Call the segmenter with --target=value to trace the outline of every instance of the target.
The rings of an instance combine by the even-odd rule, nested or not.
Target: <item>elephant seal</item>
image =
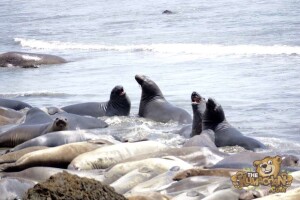
[[[189,177],[198,176],[222,176],[229,177],[231,176],[238,171],[238,169],[234,170],[234,169],[221,168],[213,169],[205,169],[197,167],[195,168],[190,169],[177,173],[173,178],[174,181],[178,181]]]
[[[226,157],[211,167],[212,168],[226,168],[235,169],[252,168],[253,166],[253,162],[256,160],[260,160],[268,156],[270,156],[270,153],[262,153],[252,152],[248,151],[250,152],[243,152],[234,154]],[[297,166],[299,161],[298,157],[297,157],[293,155],[281,155],[282,159],[282,163],[281,165],[282,167]]]
[[[104,121],[100,119],[97,119],[93,117],[89,117],[68,113],[58,108],[54,107],[50,107],[45,109],[33,108],[29,110],[26,116],[25,122],[23,122],[27,124],[29,123],[33,124],[40,123],[44,123],[51,122],[57,118],[63,118],[67,120],[68,122],[68,130],[87,129],[104,128],[108,127],[108,124]]]
[[[174,166],[162,173],[160,173],[156,176],[144,182],[137,185],[130,190],[127,194],[145,193],[157,191],[167,185],[168,185],[173,182],[172,178],[173,178],[175,174],[183,170],[178,166]]]
[[[67,128],[67,121],[64,119],[56,118],[53,122],[41,124],[22,124],[7,131],[3,133],[1,133],[0,138],[0,147],[15,147],[15,146],[33,138],[43,135],[47,133],[52,132],[64,130]]]
[[[12,124],[17,124],[21,123],[24,116],[24,113],[17,111],[13,109],[2,107],[0,107],[0,126],[2,126]]]
[[[158,142],[150,141],[141,141],[143,142],[127,143],[122,143],[104,147],[80,155],[73,160],[68,167],[68,169],[74,169],[78,170],[89,169],[104,169],[125,159],[139,155],[148,153],[152,152],[156,152],[167,148],[165,145]]]
[[[172,120],[182,124],[188,124],[192,122],[192,117],[188,112],[181,108],[175,106],[169,103],[164,97],[160,89],[155,82],[143,75],[136,75],[135,78],[138,83],[141,87],[142,91],[139,108],[139,116],[150,119],[155,121],[160,122],[166,123]]]
[[[208,147],[217,149],[217,148],[215,144],[215,135],[214,131],[213,131],[209,129],[202,131],[200,135],[196,135],[184,142],[183,147],[190,147],[194,146],[203,147]]]
[[[190,137],[192,137],[196,135],[200,135],[202,131],[202,121],[203,115],[205,111],[206,107],[206,103],[205,98],[201,97],[198,93],[194,91],[191,95],[192,106],[193,112],[193,116],[192,131]]]
[[[12,109],[17,110],[21,110],[25,108],[32,108],[32,106],[24,102],[16,100],[8,99],[0,98],[0,106],[3,107]]]
[[[48,148],[49,147],[41,146],[34,146],[32,147],[24,148],[24,149],[14,152],[10,152],[6,154],[0,156],[0,164],[7,163],[11,163],[17,161],[19,158],[28,153],[39,150]]]
[[[68,122],[68,130],[89,129],[104,128],[106,128],[108,127],[108,125],[104,120],[92,117],[87,116],[83,116],[75,114],[64,112],[61,113],[57,113],[53,115],[49,116],[53,119],[59,118],[63,118],[67,120]]]
[[[94,143],[84,142],[80,142],[76,143],[66,144],[61,146],[44,149],[28,153],[24,155],[20,158],[14,163],[0,165],[0,169],[3,171],[19,171],[31,167],[40,166],[55,167],[62,168],[66,168],[73,159],[79,155],[96,149],[102,146]]]
[[[237,145],[243,147],[248,150],[252,150],[252,151],[258,148],[266,148],[266,146],[260,142],[252,138],[244,136],[243,134],[227,122],[223,109],[214,99],[209,98],[207,102],[206,103],[206,109],[203,116],[202,124],[202,128],[203,130],[210,129],[214,131],[215,133],[215,143],[217,147],[229,146],[233,146]]]
[[[34,68],[40,65],[59,64],[68,62],[66,60],[58,56],[46,54],[29,53],[19,52],[8,52],[6,53],[0,54],[0,67],[16,67],[18,66],[24,68]]]
[[[71,113],[79,115],[85,115],[94,117],[109,116],[128,116],[130,112],[131,104],[129,97],[127,95],[124,90],[123,86],[119,85],[113,88],[111,92],[109,101],[100,103],[96,102],[90,102],[71,105],[63,107],[61,109],[69,113]]]
[[[28,147],[39,146],[55,147],[58,146],[70,143],[80,142],[83,141],[92,140],[103,139],[104,143],[111,141],[116,142],[113,138],[112,136],[98,135],[88,132],[85,130],[77,130],[75,131],[61,131],[48,133],[37,137],[20,144],[9,150],[11,152],[17,151]]]
[[[134,171],[129,172],[114,182],[109,185],[114,188],[117,193],[124,194],[135,186],[148,180],[158,175],[160,175],[154,170],[149,169],[147,167],[139,169],[132,170]]]
[[[167,148],[167,149],[155,152],[138,155],[124,160],[118,163],[137,161],[149,158],[159,158],[167,156],[173,156],[183,160],[184,161],[194,166],[212,166],[214,165],[228,156],[228,154],[221,152],[216,148],[215,148],[193,146],[191,147],[171,148]]]
[[[135,169],[142,169],[140,168],[146,167],[150,170],[155,170],[157,174],[158,173],[163,173],[175,166],[180,168],[179,169],[185,170],[193,167],[192,166],[192,165],[180,159],[173,156],[164,156],[166,157],[158,158],[149,158],[141,160],[133,161],[131,162],[119,163],[110,168],[108,171],[104,173],[104,179],[102,182],[105,184],[109,184],[117,180],[129,172]]]

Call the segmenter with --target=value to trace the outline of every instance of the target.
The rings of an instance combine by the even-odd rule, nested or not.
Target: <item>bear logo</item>
[[[275,178],[279,175],[282,161],[282,158],[279,156],[272,157],[268,156],[261,160],[255,160],[253,164],[256,169],[256,172],[260,175],[258,176],[264,177],[268,177],[272,176]]]

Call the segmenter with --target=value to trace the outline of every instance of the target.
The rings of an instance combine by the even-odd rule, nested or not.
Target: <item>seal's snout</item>
[[[122,96],[126,94],[123,88],[123,86],[120,90],[120,91],[119,95]]]
[[[142,84],[143,82],[143,76],[141,75],[137,75],[136,74],[135,79],[139,84]]]
[[[57,127],[64,128],[67,126],[67,119],[62,119],[56,118],[56,122],[55,122]]]
[[[202,98],[198,93],[194,91],[191,96],[191,99],[192,103],[200,103],[200,102]]]
[[[206,104],[208,109],[215,109],[216,105],[217,105],[214,99],[210,98],[209,98]]]

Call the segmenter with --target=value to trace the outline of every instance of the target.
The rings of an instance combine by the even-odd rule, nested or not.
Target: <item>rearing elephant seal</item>
[[[139,116],[150,119],[156,121],[165,123],[171,121],[171,120],[176,121],[183,124],[187,124],[192,122],[192,117],[188,112],[181,108],[175,106],[169,103],[164,97],[161,91],[154,81],[150,80],[150,79],[143,75],[136,75],[135,77],[136,81],[140,84],[142,88],[142,92],[140,101],[139,112]]]
[[[243,134],[227,122],[223,109],[221,105],[217,104],[215,100],[209,98],[206,104],[206,109],[203,116],[202,124],[202,128],[203,130],[210,129],[214,131],[215,133],[215,143],[217,147],[230,146],[234,146],[236,145],[244,147],[244,148],[249,150],[253,150],[257,148],[266,148],[265,145],[258,141],[252,138],[244,136]]]
[[[9,52],[1,54],[0,55],[0,67],[12,67],[18,66],[24,68],[31,68],[39,66],[37,65],[50,64],[59,64],[68,62],[64,59],[58,56],[46,54],[29,53],[19,52]]]
[[[192,134],[191,132],[190,138],[196,135],[199,135],[202,131],[202,117],[205,111],[206,107],[206,102],[204,98],[200,96],[197,92],[193,92],[191,96],[192,105],[193,113]]]
[[[113,88],[110,95],[110,99],[109,101],[100,103],[96,102],[90,102],[71,105],[64,107],[61,109],[67,112],[79,115],[86,115],[94,117],[109,116],[128,116],[130,112],[131,104],[129,97],[127,95],[124,90],[122,86],[118,85]]]

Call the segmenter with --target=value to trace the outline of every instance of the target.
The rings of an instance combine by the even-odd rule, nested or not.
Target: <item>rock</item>
[[[51,199],[59,200],[66,199],[79,200],[86,199],[93,200],[91,199],[104,200],[127,200],[123,195],[116,193],[112,187],[103,184],[93,179],[83,178],[76,175],[69,174],[69,173],[65,171],[60,173],[59,173],[52,176],[46,181],[42,183],[37,184],[32,188],[28,190],[25,196],[24,200],[53,200]]]

